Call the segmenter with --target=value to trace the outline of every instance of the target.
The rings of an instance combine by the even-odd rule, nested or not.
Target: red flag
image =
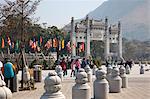
[[[4,38],[2,38],[2,43],[1,48],[4,48],[5,44],[4,46],[5,42],[4,44]]]
[[[7,37],[7,42],[10,47],[11,45],[11,41],[9,37]]]
[[[40,35],[40,45],[42,43],[43,39]]]
[[[50,38],[45,45],[45,48],[46,46],[48,50],[51,46],[52,48],[52,40]]]
[[[55,37],[53,40],[53,47],[55,47],[55,49],[58,45],[57,39]]]

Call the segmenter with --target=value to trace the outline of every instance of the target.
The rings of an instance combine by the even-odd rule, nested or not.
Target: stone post
[[[107,68],[107,71],[106,78],[108,81],[109,82],[110,82],[112,75],[112,66],[109,65]]]
[[[119,75],[119,69],[116,67],[114,67],[112,71],[112,76],[110,82],[110,92],[114,93],[118,93],[121,92],[122,80],[120,76]]]
[[[76,55],[76,37],[75,28],[74,17],[72,17],[71,24],[71,48],[72,52],[70,53],[72,53],[72,57],[75,57]]]
[[[80,69],[77,75],[76,76],[76,81],[75,79],[76,84],[73,86],[72,91],[72,99],[91,99],[90,88],[91,87],[87,84],[87,80],[88,82],[86,71],[85,73],[84,69]]]
[[[126,73],[125,67],[122,65],[119,70],[120,72],[120,76],[122,79],[122,88],[127,88],[128,86],[128,79]]]
[[[29,82],[30,78],[30,74],[27,66],[26,65],[23,69],[23,82],[25,83]]]
[[[108,81],[104,78],[106,78],[106,72],[105,71],[101,69],[102,70],[97,70],[96,73],[96,80],[94,82],[94,86],[93,84],[94,90],[94,99],[108,99],[109,87]]]
[[[84,68],[86,73],[87,73],[88,82],[90,82],[91,84],[92,80],[92,71],[89,65],[85,65],[87,66]]]
[[[0,78],[0,99],[12,99],[12,93],[10,89],[6,87],[6,85],[4,81]]]
[[[142,64],[140,67],[140,74],[144,74],[144,66]]]
[[[57,65],[55,69],[55,71],[57,74],[61,79],[63,82],[63,71],[61,66],[59,65]]]
[[[130,68],[128,64],[126,67],[126,74],[130,74]]]
[[[60,90],[61,90],[62,84],[61,86],[61,81],[60,77],[57,76],[56,72],[52,72],[52,70],[45,79],[44,82],[45,85],[44,86],[45,92],[41,97],[40,99],[65,99],[65,97]]]
[[[95,75],[97,70],[97,66],[95,64],[93,67],[93,75]]]
[[[89,16],[87,14],[86,19],[86,57],[89,58],[90,54],[90,27]]]

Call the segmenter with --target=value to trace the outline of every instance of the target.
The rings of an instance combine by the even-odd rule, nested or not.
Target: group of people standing
[[[6,85],[11,91],[12,92],[13,92],[17,91],[15,87],[18,87],[16,86],[17,80],[16,78],[18,73],[18,69],[17,65],[12,63],[9,58],[5,58],[4,61],[5,62],[1,62],[0,60],[0,79],[5,81]]]
[[[85,68],[85,67],[88,63],[88,65],[92,65],[91,64],[88,59],[82,58],[84,59],[77,59],[79,58],[75,59],[64,58],[58,62],[57,60],[57,65],[60,65],[61,66],[63,71],[63,75],[66,76],[68,74],[67,70],[70,69],[71,69],[71,72],[70,77],[75,76],[75,75],[79,70],[81,68]]]

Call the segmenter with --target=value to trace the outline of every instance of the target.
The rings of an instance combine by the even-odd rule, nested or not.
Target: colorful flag
[[[65,46],[64,45],[64,38],[61,42],[61,47],[63,50]]]
[[[41,35],[39,38],[38,36],[38,46],[41,46],[43,41],[43,39]]]
[[[9,37],[7,37],[7,42],[10,47],[11,45],[11,41]]]
[[[19,47],[19,41],[17,39],[15,46],[15,50],[18,51]]]
[[[33,41],[31,39],[29,42],[29,46],[32,46]]]
[[[53,40],[53,46],[55,49],[58,45],[57,39],[55,37]]]
[[[47,50],[48,49],[52,47],[52,40],[50,38],[45,45],[46,48],[47,46]]]
[[[69,45],[71,45],[69,40],[66,46],[68,51],[71,52],[71,46]]]
[[[2,43],[1,48],[4,48],[5,45],[4,38],[2,38]]]

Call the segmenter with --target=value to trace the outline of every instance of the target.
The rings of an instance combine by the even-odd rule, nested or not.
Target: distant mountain
[[[89,16],[94,19],[101,19],[107,17],[108,17],[110,24],[113,24],[117,22],[117,21],[121,21],[122,25],[122,30],[123,36],[131,40],[135,39],[138,40],[144,41],[150,39],[150,0],[110,0],[106,1],[100,6],[93,11],[89,13]]]

